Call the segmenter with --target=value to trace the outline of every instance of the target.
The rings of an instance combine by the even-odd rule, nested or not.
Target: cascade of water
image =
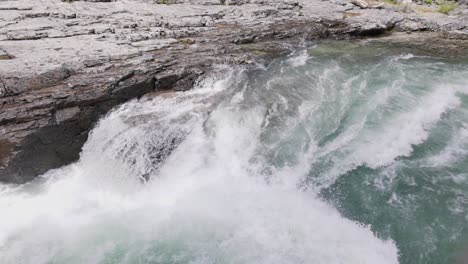
[[[390,234],[347,219],[324,200],[328,191],[361,167],[382,172],[373,178],[377,187],[388,191],[391,171],[403,161],[412,157],[416,147],[430,140],[447,114],[460,112],[466,113],[466,70],[462,67],[408,54],[401,55],[375,53],[363,56],[359,49],[349,54],[326,50],[320,45],[275,62],[266,69],[248,72],[241,68],[221,66],[189,92],[167,94],[154,98],[130,102],[120,107],[101,120],[90,136],[77,163],[42,175],[43,181],[22,186],[0,186],[0,258],[3,263],[398,263],[399,252]],[[466,118],[459,114],[440,129],[450,128],[448,143],[441,152],[415,164],[454,164],[467,153]],[[466,175],[454,175],[453,180],[466,187]],[[466,210],[466,201],[458,201],[457,210]],[[374,223],[355,217],[344,210],[344,214],[363,223]],[[420,77],[413,74],[415,64],[419,65]],[[452,67],[450,77],[444,67]]]

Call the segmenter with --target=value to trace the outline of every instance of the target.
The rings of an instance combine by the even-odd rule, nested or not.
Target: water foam
[[[316,197],[314,193],[298,190],[295,185],[282,182],[266,182],[262,173],[267,166],[273,175],[284,173],[256,158],[264,122],[265,108],[261,105],[246,108],[242,103],[235,104],[225,95],[243,89],[235,86],[244,78],[242,72],[229,71],[225,78],[206,81],[196,90],[146,101],[128,103],[105,118],[91,134],[79,162],[64,168],[49,172],[44,183],[22,187],[17,190],[3,192],[0,196],[0,255],[3,263],[205,263],[398,263],[398,253],[393,241],[376,238],[370,228],[343,218],[337,211]],[[154,148],[166,148],[171,144],[177,145],[162,162],[149,156]],[[151,176],[149,181],[142,185],[140,175]],[[173,142],[174,135],[183,137],[181,141]],[[301,175],[289,175],[298,180]],[[242,96],[233,101],[242,102]],[[296,173],[302,170],[289,170]]]
[[[287,61],[291,66],[296,67],[302,66],[306,65],[307,61],[310,57],[307,49],[305,49],[298,52],[296,53],[298,54],[293,54]]]
[[[410,156],[413,152],[413,147],[427,141],[432,129],[442,117],[446,113],[460,106],[461,102],[457,94],[459,90],[457,85],[448,86],[440,84],[429,87],[424,95],[410,94],[404,90],[404,78],[394,80],[390,87],[385,87],[375,91],[375,94],[361,95],[361,97],[369,96],[358,107],[352,110],[344,130],[335,138],[322,146],[317,150],[317,154],[312,162],[331,163],[332,165],[318,177],[312,179],[314,188],[320,189],[328,187],[335,182],[338,177],[360,166],[376,169],[393,164],[398,158]]]

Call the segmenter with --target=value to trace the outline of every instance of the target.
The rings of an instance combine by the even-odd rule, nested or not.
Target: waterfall
[[[467,64],[442,58],[430,58],[387,47],[360,45],[345,48],[328,44],[320,44],[276,60],[268,68],[248,70],[240,66],[217,66],[189,92],[170,92],[129,102],[115,109],[100,121],[91,133],[77,163],[45,173],[35,182],[19,186],[0,186],[0,258],[3,263],[390,263],[429,263],[431,257],[444,260],[451,257],[438,249],[447,238],[455,236],[456,228],[466,224],[467,199],[468,107]],[[413,224],[410,218],[430,213],[424,200],[445,199],[448,214],[436,216],[440,224],[430,228]],[[422,197],[431,186],[419,181],[424,178],[445,185],[431,197]],[[448,244],[462,247],[462,237],[457,237]],[[415,232],[402,235],[406,227]],[[407,188],[418,188],[411,196]],[[425,229],[424,241],[417,240]],[[445,234],[437,228],[446,225]]]

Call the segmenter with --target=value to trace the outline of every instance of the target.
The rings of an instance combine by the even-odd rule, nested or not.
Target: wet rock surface
[[[190,89],[195,81],[209,70],[212,65],[221,63],[240,64],[266,63],[271,59],[286,52],[295,45],[301,45],[304,41],[322,38],[345,38],[382,35],[392,31],[412,32],[417,31],[433,31],[435,35],[424,34],[428,40],[440,39],[449,42],[440,45],[455,52],[466,52],[468,37],[468,17],[461,11],[459,15],[449,16],[436,13],[402,12],[392,7],[361,9],[350,2],[322,1],[318,0],[302,1],[280,0],[263,1],[255,0],[110,0],[78,1],[42,0],[0,0],[0,181],[19,183],[25,182],[46,171],[76,160],[89,131],[98,119],[113,107],[126,101],[150,93],[167,90],[184,91]],[[417,45],[428,46],[423,38]]]

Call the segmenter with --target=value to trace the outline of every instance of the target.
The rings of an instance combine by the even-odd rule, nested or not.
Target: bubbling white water
[[[344,218],[333,208],[322,201],[313,192],[297,190],[297,185],[307,173],[307,157],[296,165],[275,169],[258,155],[263,129],[272,125],[265,123],[265,116],[273,112],[262,105],[246,106],[244,102],[245,74],[240,70],[222,68],[216,76],[208,78],[192,91],[128,103],[104,118],[93,131],[77,163],[48,173],[41,182],[15,188],[8,187],[0,193],[0,258],[4,264],[34,263],[223,263],[398,263],[398,252],[394,242],[377,238],[368,227]],[[167,150],[163,157],[151,155],[156,151]],[[265,170],[269,171],[269,181],[265,177]]]

